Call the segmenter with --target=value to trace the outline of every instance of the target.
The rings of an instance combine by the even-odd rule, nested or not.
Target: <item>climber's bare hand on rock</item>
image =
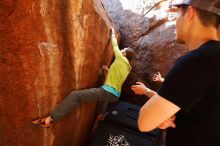
[[[102,66],[102,69],[106,71],[108,71],[110,69],[106,66]]]
[[[114,36],[115,34],[115,30],[112,26],[111,31],[111,35]]]

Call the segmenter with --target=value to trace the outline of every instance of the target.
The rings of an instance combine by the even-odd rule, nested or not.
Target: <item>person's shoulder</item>
[[[198,48],[194,50],[189,52],[180,58],[180,60],[183,59],[201,58],[206,57],[206,54],[210,54],[211,52],[220,53],[220,41],[210,41],[206,42],[206,43],[202,45]]]
[[[200,50],[205,49],[213,49],[220,48],[220,41],[212,40],[211,40],[207,42],[200,47],[202,49]]]
[[[220,41],[216,41],[212,40],[213,41],[209,41],[201,46],[199,49],[195,50],[192,54],[195,54],[200,57],[200,58],[203,62],[202,61],[203,65],[205,63],[210,65],[214,65],[219,64],[220,60]]]
[[[218,55],[220,55],[220,41],[216,41],[213,40],[209,41],[198,48],[195,52],[195,53],[199,54],[204,57],[211,58],[209,57],[214,57]]]
[[[180,71],[180,70],[183,71],[192,70],[202,68],[208,66],[210,62],[209,58],[208,58],[202,54],[196,51],[193,51],[189,52],[183,56],[178,59],[174,65],[172,69],[172,70],[177,71],[177,70]]]
[[[208,62],[206,61],[211,61],[213,57],[218,56],[220,55],[220,41],[210,41],[206,42],[206,43],[202,45],[198,48],[192,51],[191,51],[182,57],[181,57],[180,61],[203,61]]]
[[[206,57],[199,52],[197,51],[192,51],[188,53],[178,59],[177,64],[180,64],[185,63],[183,64],[190,62],[199,62],[203,60],[205,60]]]

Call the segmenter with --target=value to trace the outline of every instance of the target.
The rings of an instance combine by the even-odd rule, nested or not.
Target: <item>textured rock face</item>
[[[110,18],[120,31],[122,38],[121,47],[125,47],[130,46],[134,48],[137,54],[137,58],[133,62],[134,66],[132,72],[126,81],[123,88],[123,93],[129,101],[139,104],[143,104],[145,102],[143,97],[139,97],[134,95],[132,91],[130,91],[130,86],[137,81],[141,81],[149,85],[149,87],[154,89],[158,89],[159,85],[158,83],[153,83],[151,79],[154,72],[160,71],[163,76],[165,76],[173,64],[174,64],[175,60],[187,52],[186,47],[182,45],[175,43],[175,11],[169,9],[169,0],[135,0],[137,1],[129,0],[101,0]]]
[[[101,66],[105,64],[109,64],[112,57],[112,51],[108,42],[109,30],[106,23],[97,13],[94,8],[96,8],[104,19],[107,20],[107,16],[105,16],[101,7],[97,7],[96,4],[100,6],[99,1],[97,0],[94,5],[92,0],[71,0],[73,1],[59,0],[54,1],[46,0],[41,0],[37,1],[31,0],[7,1],[5,0],[0,2],[0,95],[0,146],[6,146],[10,145],[27,146],[33,145],[38,146],[47,146],[51,145],[56,146],[81,146],[91,128],[96,107],[96,103],[85,103],[75,110],[62,120],[48,129],[36,127],[31,124],[32,120],[50,113],[61,100],[72,90],[76,90],[98,86],[100,83],[97,82],[99,78],[98,73]]]

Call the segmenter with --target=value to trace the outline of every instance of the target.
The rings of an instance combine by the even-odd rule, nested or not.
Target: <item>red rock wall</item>
[[[101,84],[97,82],[99,78],[98,73],[101,66],[110,62],[112,56],[112,52],[109,43],[108,45],[109,30],[106,23],[97,13],[94,8],[92,0],[58,0],[54,1],[46,0],[4,0],[0,2],[0,146],[32,146],[80,146],[87,137],[92,125],[93,120],[96,107],[96,103],[85,103],[71,113],[66,117],[48,129],[36,127],[31,124],[32,120],[50,113],[56,106],[70,91],[93,87]],[[101,17],[106,17],[104,13]]]

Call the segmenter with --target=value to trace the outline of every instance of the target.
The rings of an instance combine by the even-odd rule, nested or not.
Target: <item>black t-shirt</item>
[[[176,115],[176,128],[168,128],[167,135],[167,146],[220,146],[220,42],[216,41],[209,41],[197,49],[192,51],[179,59],[177,61],[174,66],[168,74],[164,82],[158,92],[159,95],[165,98],[181,108],[181,109]]]

